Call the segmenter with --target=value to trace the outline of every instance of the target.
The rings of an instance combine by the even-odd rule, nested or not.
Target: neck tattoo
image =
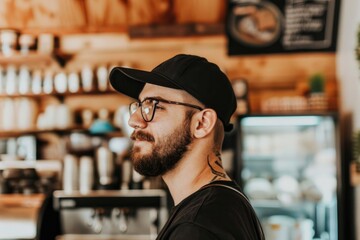
[[[219,152],[218,152],[215,154],[217,158],[214,163],[215,163],[216,166],[213,166],[211,162],[210,164],[210,156],[207,156],[207,161],[209,168],[210,166],[211,172],[212,172],[214,176],[212,180],[210,181],[213,181],[218,180],[222,178],[226,178],[226,174],[224,172],[221,161],[221,156]],[[221,168],[218,170],[214,169],[216,168]]]

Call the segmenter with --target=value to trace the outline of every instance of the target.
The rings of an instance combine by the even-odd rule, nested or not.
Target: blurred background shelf
[[[75,128],[59,129],[55,129],[39,130],[33,129],[35,130],[28,130],[8,131],[1,131],[0,134],[0,138],[5,138],[18,137],[28,135],[35,135],[49,133],[54,133],[59,135],[63,135],[70,134],[75,132],[79,132],[90,135],[104,137],[123,137],[124,135],[123,131],[117,130],[113,131],[104,133],[93,133],[89,131],[90,130],[82,127],[73,127]]]
[[[0,208],[7,207],[16,207],[35,208],[39,208],[42,204],[45,197],[45,195],[43,194],[33,194],[29,195],[19,194],[0,194]]]
[[[48,93],[33,94],[33,93],[22,94],[18,93],[14,94],[0,94],[0,98],[4,98],[9,97],[13,98],[24,97],[28,97],[35,98],[40,97],[38,98],[45,97],[51,97],[49,96],[58,97],[76,96],[91,95],[108,95],[117,94],[117,92],[113,90],[104,91],[100,91],[96,90],[88,91],[81,90],[77,92],[67,92],[63,93],[53,92],[48,94]]]
[[[0,138],[13,137],[17,137],[27,135],[35,135],[45,133],[49,133],[66,134],[70,133],[74,131],[86,131],[86,129],[79,127],[73,127],[75,128],[59,129],[55,129],[37,130],[38,129],[31,130],[27,130],[9,131],[1,131],[0,134]]]
[[[16,65],[27,64],[35,63],[34,64],[44,63],[45,64],[50,64],[54,62],[54,59],[51,54],[48,54],[36,52],[30,52],[26,54],[22,54],[18,52],[15,53],[8,56],[6,55],[0,54],[0,65],[5,65],[12,64]]]

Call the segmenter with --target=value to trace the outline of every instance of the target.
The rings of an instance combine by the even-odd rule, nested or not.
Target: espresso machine
[[[54,209],[60,212],[61,235],[57,237],[57,240],[105,239],[108,240],[115,239],[119,240],[124,239],[145,240],[155,239],[159,231],[164,224],[168,216],[166,200],[166,192],[161,189],[141,189],[134,190],[131,189],[127,190],[93,190],[83,194],[79,191],[68,192],[62,191],[55,191],[53,195],[54,199]]]

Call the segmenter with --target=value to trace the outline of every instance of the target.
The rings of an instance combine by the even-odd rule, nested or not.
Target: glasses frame
[[[148,97],[141,101],[137,101],[130,103],[129,108],[130,117],[132,115],[140,108],[141,115],[144,121],[147,122],[151,122],[153,119],[154,118],[157,107],[157,106],[160,102],[175,105],[179,105],[194,108],[201,111],[205,109],[199,106],[187,103],[181,102],[173,101],[162,99]],[[154,109],[151,117],[149,121],[145,119],[142,107],[144,102],[148,100],[152,100],[154,103]],[[132,112],[131,110],[131,106],[136,103],[138,104],[138,105],[135,111]]]

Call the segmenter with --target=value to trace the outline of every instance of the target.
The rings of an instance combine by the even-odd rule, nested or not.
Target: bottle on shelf
[[[102,66],[98,66],[96,70],[97,76],[97,81],[98,87],[97,85],[98,90],[103,92],[108,90],[108,71],[106,67],[107,66],[100,65]]]
[[[89,65],[84,65],[81,70],[81,78],[82,88],[85,92],[89,92],[93,90],[93,84],[94,76],[92,67]]]
[[[41,94],[42,92],[42,80],[41,71],[39,70],[35,70],[32,72],[31,89],[32,94]]]
[[[68,88],[70,93],[75,93],[79,92],[80,88],[80,81],[79,74],[76,72],[70,72],[68,75]]]
[[[30,93],[31,85],[31,77],[30,72],[27,66],[26,65],[22,65],[19,70],[18,81],[19,81],[18,88],[18,93],[21,94],[28,94]]]

